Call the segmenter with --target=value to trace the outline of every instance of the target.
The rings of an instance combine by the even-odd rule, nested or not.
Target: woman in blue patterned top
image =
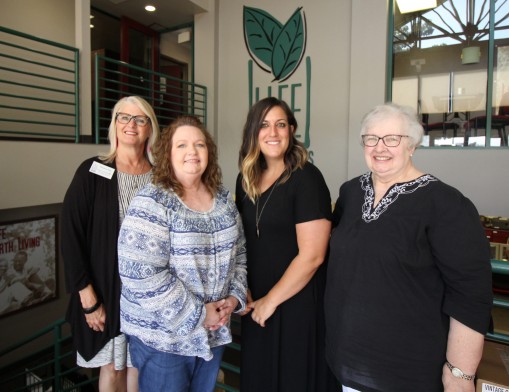
[[[491,272],[488,243],[477,212],[471,201],[454,188],[415,167],[412,161],[413,153],[423,138],[423,128],[412,109],[392,104],[378,106],[368,113],[362,122],[360,138],[369,172],[343,184],[335,207],[333,223],[337,225],[331,235],[325,299],[327,357],[330,367],[343,386],[343,391],[383,392],[389,391],[436,392],[474,392],[474,376],[483,351],[484,335],[489,329],[492,303]]]
[[[152,183],[148,185],[133,199],[121,228],[118,243],[120,276],[122,281],[121,312],[121,330],[128,336],[133,364],[139,369],[139,384],[141,392],[156,391],[180,392],[185,391],[204,392],[213,391],[225,345],[232,341],[229,325],[231,313],[244,311],[246,299],[246,257],[245,240],[240,217],[230,194],[221,184],[221,174],[217,159],[217,149],[212,138],[198,119],[191,116],[182,116],[175,120],[162,134],[161,142],[154,151],[156,163]]]

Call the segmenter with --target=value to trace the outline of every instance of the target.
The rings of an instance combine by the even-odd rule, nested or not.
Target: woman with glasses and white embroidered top
[[[323,293],[325,278],[324,262],[330,233],[331,206],[329,190],[319,169],[309,162],[305,146],[296,138],[297,124],[295,116],[285,102],[273,97],[259,100],[250,110],[244,128],[239,158],[240,173],[236,185],[236,202],[243,221],[247,244],[248,288],[248,310],[242,318],[241,353],[241,392],[268,392],[324,392],[338,390],[325,361],[324,344]]]
[[[120,279],[118,271],[117,240],[120,226],[132,197],[151,180],[153,163],[152,150],[159,137],[159,127],[153,108],[141,97],[131,96],[120,99],[113,108],[109,131],[110,151],[105,155],[88,159],[79,166],[64,198],[62,214],[62,241],[61,247],[64,260],[67,291],[71,294],[66,319],[70,324],[74,345],[77,351],[77,365],[93,369],[100,366],[99,391],[138,391],[137,372],[131,365],[125,336],[120,332]]]
[[[414,167],[412,157],[423,136],[423,129],[413,109],[393,104],[385,104],[376,107],[364,117],[361,128],[361,142],[369,172],[342,184],[334,213],[325,298],[327,357],[329,365],[345,391],[379,392],[386,391],[410,391],[417,392],[452,391],[473,392],[475,372],[482,355],[484,336],[490,327],[492,300],[491,273],[489,246],[474,204],[456,189]]]

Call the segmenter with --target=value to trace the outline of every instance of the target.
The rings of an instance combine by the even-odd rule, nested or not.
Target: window
[[[391,5],[389,26],[392,26],[392,70],[388,87],[388,99],[394,102],[414,107],[421,118],[425,131],[423,147],[451,146],[456,147],[507,147],[507,134],[509,126],[509,2],[502,0],[438,0],[436,8],[402,14],[395,0]]]

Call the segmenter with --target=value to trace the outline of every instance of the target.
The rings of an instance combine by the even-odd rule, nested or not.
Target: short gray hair
[[[398,117],[406,123],[406,130],[410,140],[409,148],[417,147],[421,144],[424,132],[423,127],[417,116],[417,113],[411,107],[400,105],[393,103],[387,103],[376,106],[365,115],[361,123],[360,140],[362,145],[362,135],[366,134],[377,122],[387,118]]]

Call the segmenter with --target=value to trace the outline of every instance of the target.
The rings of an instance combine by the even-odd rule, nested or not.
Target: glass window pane
[[[424,145],[435,146],[486,146],[486,136],[491,135],[489,145],[494,146],[507,144],[505,136],[505,117],[487,119],[488,64],[490,27],[490,0],[447,0],[438,2],[438,6],[433,9],[401,14],[395,1],[394,7],[393,67],[392,100],[397,103],[408,105],[417,109],[421,117],[427,136],[424,141]],[[507,121],[509,125],[509,2],[492,0],[495,5],[495,35],[496,41],[493,95],[493,115],[505,115],[502,102],[507,101]],[[492,132],[485,130],[491,121]],[[507,98],[502,98],[507,91]]]
[[[498,143],[507,147],[507,134],[509,126],[509,19],[509,3],[498,1],[495,16],[495,30],[494,35],[495,43],[494,58],[493,87],[492,104],[493,108],[491,128],[491,145]]]

